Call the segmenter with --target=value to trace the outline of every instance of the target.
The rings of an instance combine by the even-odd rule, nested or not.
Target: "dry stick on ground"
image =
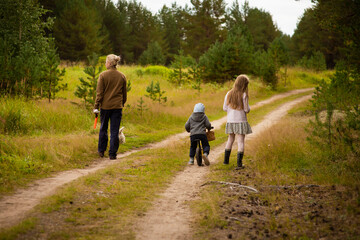
[[[246,188],[255,192],[259,192],[259,191],[252,187],[248,186],[235,183],[220,181],[210,181],[208,182],[207,182],[201,185],[201,187],[206,185],[213,184],[221,184],[234,186],[242,188]]]
[[[319,185],[309,184],[307,185],[285,185],[283,186],[275,185],[261,186],[261,187],[265,188],[269,188],[286,189],[295,188],[299,189],[303,188],[307,188],[320,187]]]

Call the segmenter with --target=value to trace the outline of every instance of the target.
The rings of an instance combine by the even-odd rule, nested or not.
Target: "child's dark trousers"
[[[210,146],[208,140],[206,136],[206,134],[195,134],[190,136],[191,143],[190,150],[190,154],[189,154],[192,159],[195,155],[196,154],[197,142],[196,140],[200,140],[202,145],[203,151],[203,153],[207,153],[209,155],[210,150]]]

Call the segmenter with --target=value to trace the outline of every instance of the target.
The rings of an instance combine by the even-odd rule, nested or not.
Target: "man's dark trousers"
[[[116,157],[119,146],[119,136],[118,138],[119,131],[122,115],[122,109],[115,109],[107,110],[101,109],[100,111],[100,115],[101,125],[99,135],[98,152],[105,152],[107,147],[108,139],[108,129],[109,119],[110,121],[110,142],[109,157]]]

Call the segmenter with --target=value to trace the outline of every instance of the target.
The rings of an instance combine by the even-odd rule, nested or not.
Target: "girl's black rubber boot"
[[[229,160],[231,151],[231,149],[225,149],[224,161],[223,164],[227,164],[225,165],[229,164]]]
[[[243,167],[242,161],[244,154],[243,152],[237,152],[237,168],[235,169],[242,169]]]

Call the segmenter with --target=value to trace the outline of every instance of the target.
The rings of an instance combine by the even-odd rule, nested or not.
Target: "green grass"
[[[102,170],[73,182],[55,195],[45,200],[37,209],[31,217],[36,223],[27,232],[18,231],[16,227],[2,232],[0,236],[16,236],[15,238],[23,236],[39,237],[42,233],[46,233],[49,239],[71,239],[75,238],[108,239],[116,238],[125,239],[134,239],[135,234],[132,230],[132,223],[147,210],[160,191],[166,187],[176,173],[186,166],[188,158],[189,139],[166,148],[145,150],[132,155],[113,166]],[[216,206],[214,202],[205,208],[208,217],[201,224],[213,226],[225,226],[225,223],[216,217]],[[251,121],[252,125],[268,112],[285,101],[296,97],[289,97],[288,99],[275,102],[272,106],[263,111],[253,110],[250,115],[258,115]],[[221,128],[216,131],[216,140],[210,144],[212,148],[226,141],[227,136]],[[212,170],[219,174],[226,171],[230,166],[211,165]],[[221,193],[215,193],[211,198],[221,200]],[[134,120],[134,126],[140,127],[138,123]],[[149,129],[146,124],[142,130]],[[46,222],[51,218],[52,222]],[[184,121],[180,127],[183,128]],[[129,139],[133,138],[130,134]]]
[[[66,68],[66,73],[64,81],[70,87],[64,92],[60,92],[57,96],[62,98],[49,103],[45,100],[37,101],[26,101],[20,98],[0,98],[0,120],[4,120],[5,124],[0,124],[0,165],[2,166],[0,174],[0,195],[10,192],[19,187],[23,186],[35,179],[46,177],[56,172],[73,168],[84,167],[97,158],[97,138],[99,126],[94,132],[93,127],[94,117],[91,113],[91,109],[86,109],[81,101],[74,96],[74,92],[79,82],[79,77],[85,77],[82,66],[71,66]],[[222,85],[216,84],[203,84],[201,93],[199,93],[186,84],[180,87],[176,87],[167,81],[167,74],[170,70],[162,66],[150,66],[146,67],[134,66],[123,66],[118,69],[123,72],[132,83],[132,88],[128,95],[128,101],[123,111],[122,126],[125,126],[126,144],[120,146],[119,153],[143,146],[149,143],[161,140],[172,134],[184,131],[184,124],[193,111],[193,106],[198,102],[205,103],[206,113],[210,120],[214,120],[226,115],[222,110],[223,99],[226,93],[232,86],[233,82],[229,82]],[[251,104],[264,99],[278,92],[292,89],[294,86],[289,84],[287,88],[280,88],[276,91],[264,86],[258,79],[250,77],[250,100]],[[159,81],[162,90],[166,91],[168,102],[164,104],[155,103],[146,97],[146,87],[153,81]],[[138,102],[141,96],[145,100],[146,110],[141,117],[138,107]],[[144,73],[139,77],[138,70]],[[301,83],[307,82],[305,78]]]

